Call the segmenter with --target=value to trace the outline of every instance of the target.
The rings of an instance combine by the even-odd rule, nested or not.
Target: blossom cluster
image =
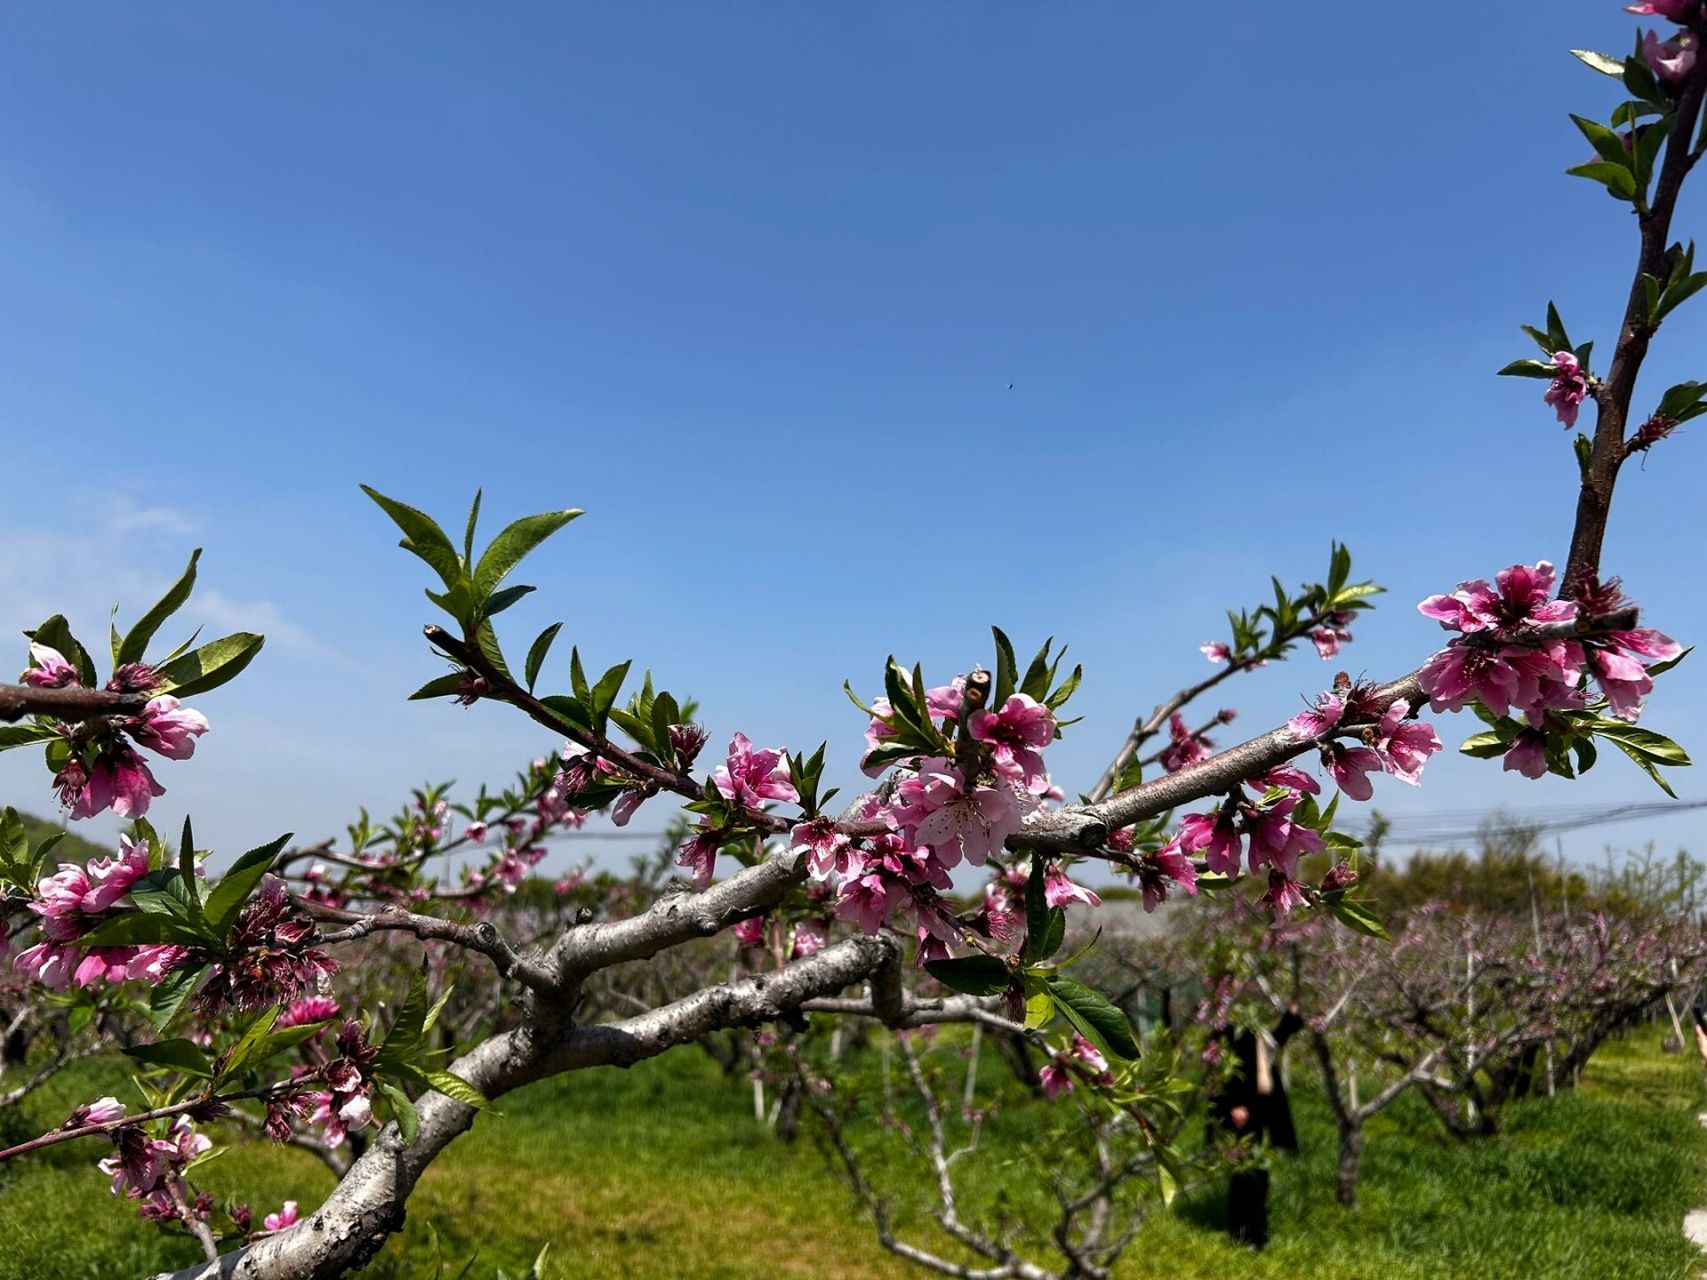
[[[177,698],[164,694],[150,698],[138,716],[104,718],[78,726],[60,725],[61,738],[71,750],[55,771],[54,783],[60,802],[74,819],[88,818],[109,808],[120,817],[144,817],[152,799],[165,793],[133,743],[168,759],[181,760],[192,757],[198,738],[210,728],[204,715],[180,704]],[[19,676],[22,683],[39,688],[61,689],[81,687],[82,673],[60,651],[41,643],[30,644],[30,666]],[[107,692],[148,694],[161,686],[160,674],[144,662],[120,665],[106,684]]]
[[[158,980],[181,952],[181,948],[164,945],[78,947],[76,941],[118,912],[127,894],[150,871],[147,845],[121,835],[119,854],[95,859],[85,865],[67,864],[39,881],[28,908],[38,917],[41,940],[12,959],[15,969],[52,990],[65,990],[73,983],[83,987],[102,980],[117,984],[128,979]]]
[[[1042,752],[1058,735],[1051,707],[1024,693],[1012,693],[999,707],[974,709],[959,729],[967,679],[959,676],[949,684],[925,691],[925,702],[932,720],[966,737],[953,754],[922,754],[899,762],[903,767],[893,788],[866,801],[857,817],[887,829],[880,834],[851,841],[822,820],[795,828],[794,846],[807,852],[810,870],[820,877],[834,876],[838,895],[837,914],[870,933],[899,916],[917,931],[920,961],[945,957],[971,926],[996,937],[1015,913],[1000,891],[987,895],[985,909],[969,923],[962,923],[941,895],[952,886],[950,873],[961,864],[984,867],[1046,802],[1061,797],[1048,775]],[[866,741],[873,750],[893,735],[893,708],[882,698],[874,702]],[[1056,867],[1059,879],[1045,886],[1058,903],[1073,899],[1076,889]]]
[[[1428,597],[1418,610],[1458,636],[1423,666],[1419,681],[1434,710],[1458,710],[1475,701],[1495,716],[1515,715],[1528,722],[1507,756],[1506,767],[1535,778],[1545,771],[1545,730],[1549,712],[1581,711],[1590,706],[1590,682],[1597,686],[1612,716],[1633,724],[1654,681],[1645,664],[1678,658],[1682,648],[1659,631],[1642,627],[1571,633],[1569,624],[1605,616],[1626,604],[1615,582],[1604,585],[1592,580],[1577,587],[1576,599],[1554,599],[1555,568],[1544,560],[1533,566],[1513,565],[1496,575],[1494,586],[1481,579],[1461,583],[1453,593]]]
[[[111,1178],[111,1192],[139,1201],[139,1209],[145,1217],[169,1221],[180,1216],[171,1194],[170,1183],[181,1176],[186,1165],[211,1148],[211,1140],[198,1132],[188,1116],[178,1116],[164,1138],[150,1138],[140,1126],[126,1125],[114,1131],[115,1154],[100,1161],[99,1168]],[[212,1202],[205,1206],[198,1204],[194,1208],[204,1216]],[[115,1101],[109,1098],[93,1105],[111,1104]]]
[[[179,963],[211,963],[207,979],[193,998],[196,1008],[209,1014],[233,1010],[252,1012],[319,993],[337,970],[337,963],[323,950],[307,945],[316,931],[312,920],[291,903],[284,882],[271,876],[264,879],[259,893],[241,909],[232,928],[225,954],[215,957],[201,954],[199,948],[189,948]]]

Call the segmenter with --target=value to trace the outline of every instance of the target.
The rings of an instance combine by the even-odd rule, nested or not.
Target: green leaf
[[[1486,759],[1502,755],[1508,750],[1511,743],[1496,732],[1484,732],[1467,739],[1461,744],[1460,752],[1477,758]]]
[[[1134,1060],[1139,1056],[1140,1050],[1126,1015],[1099,993],[1071,979],[1059,976],[1050,980],[1049,985],[1060,1011],[1079,1032],[1124,1060]]]
[[[484,600],[522,559],[553,534],[584,512],[577,508],[525,517],[512,522],[488,545],[473,573],[473,589],[477,600]]]
[[[992,709],[1001,707],[1016,690],[1017,682],[1017,661],[1011,641],[1001,629],[993,626],[992,630],[996,646],[996,668],[991,703]]]
[[[380,1069],[400,1067],[408,1063],[410,1056],[416,1051],[422,1038],[428,1009],[424,968],[415,973],[406,997],[382,1043],[374,1065]]]
[[[1681,651],[1676,657],[1658,662],[1648,667],[1647,670],[1650,677],[1662,674],[1674,668],[1692,653],[1694,646],[1689,646]]]
[[[133,625],[123,638],[114,654],[114,666],[143,661],[149,643],[164,622],[180,608],[189,597],[196,580],[196,569],[201,551],[198,547],[191,554],[186,570],[161,599]]]
[[[221,938],[228,934],[244,904],[294,833],[287,833],[266,844],[247,852],[238,859],[207,897],[204,909],[207,919]]]
[[[453,672],[430,680],[409,696],[408,700],[427,700],[458,695],[461,691],[462,677],[461,672]]]
[[[1633,751],[1638,751],[1655,762],[1682,767],[1691,765],[1692,761],[1685,750],[1677,743],[1661,734],[1632,725],[1619,724],[1616,728],[1602,727],[1597,730],[1600,736],[1608,738]]]
[[[1020,691],[1038,702],[1043,702],[1047,696],[1050,673],[1049,655],[1054,639],[1050,637],[1034,657],[1021,682]]]
[[[1336,918],[1349,927],[1359,932],[1384,941],[1389,939],[1389,933],[1384,923],[1362,903],[1346,897],[1337,897],[1331,894],[1323,896],[1324,903]]]
[[[1006,963],[995,957],[979,953],[971,955],[926,962],[925,968],[935,978],[944,985],[961,992],[980,996],[997,994],[1006,990],[1011,979]]]
[[[176,1038],[152,1044],[126,1047],[123,1051],[126,1055],[149,1065],[173,1068],[199,1077],[210,1078],[213,1073],[212,1064],[205,1051],[188,1039]]]
[[[13,807],[7,806],[0,814],[0,870],[10,870],[18,883],[25,883],[20,872],[27,870],[30,862],[28,834],[21,817]]]
[[[538,674],[563,623],[557,622],[545,628],[530,646],[524,665],[524,673],[526,686],[530,693],[534,690]]]
[[[190,816],[186,814],[181,836],[178,862],[179,882],[183,889],[193,918],[202,919],[202,906],[196,868],[194,843]]]
[[[235,1043],[218,1058],[216,1065],[219,1078],[238,1077],[251,1066],[263,1061],[263,1051],[267,1038],[282,1010],[279,1005],[261,1012],[243,1032]]]
[[[1571,54],[1593,70],[1621,81],[1625,70],[1623,61],[1593,50],[1571,49]]]
[[[591,707],[598,732],[603,733],[605,722],[627,676],[632,664],[630,659],[608,669],[591,691]]]
[[[567,729],[587,732],[591,730],[591,722],[583,703],[575,698],[562,695],[549,695],[540,698],[539,702]]]
[[[157,1033],[163,1030],[172,1020],[188,998],[208,967],[203,965],[171,971],[151,990],[149,1000],[149,1021]]]
[[[405,1146],[412,1145],[418,1135],[419,1127],[418,1110],[401,1088],[387,1081],[382,1080],[377,1082],[379,1090],[389,1103],[398,1124],[400,1135]]]
[[[210,941],[209,935],[186,920],[164,912],[139,911],[111,917],[104,920],[79,938],[78,945],[87,947],[151,945],[169,943],[187,946],[206,946]]]
[[[1076,664],[1069,677],[1050,693],[1045,703],[1053,711],[1057,711],[1073,696],[1082,681],[1083,675],[1082,665]]]
[[[363,483],[362,490],[381,507],[405,535],[399,546],[427,563],[438,575],[448,591],[455,589],[463,579],[463,567],[449,538],[432,518],[416,509],[382,495]]]
[[[258,634],[239,632],[208,643],[165,664],[157,672],[163,682],[156,691],[184,698],[219,687],[237,676],[263,648],[264,637]]]
[[[1670,131],[1671,116],[1643,126],[1637,130],[1634,154],[1638,187],[1645,188],[1653,171],[1653,165]]]
[[[1583,177],[1601,183],[1614,198],[1624,201],[1631,201],[1635,198],[1637,187],[1635,176],[1629,169],[1609,161],[1594,161],[1570,167],[1566,171],[1567,175]]]
[[[1611,739],[1617,747],[1633,760],[1662,790],[1670,798],[1677,799],[1677,795],[1668,781],[1649,758],[1639,751],[1616,739]]]
[[[490,1105],[489,1100],[469,1082],[451,1072],[443,1070],[428,1070],[423,1073],[433,1089],[455,1101],[479,1110],[487,1109]]]
[[[1498,371],[1498,376],[1517,376],[1548,380],[1552,379],[1558,371],[1552,362],[1529,358],[1513,361]]]
[[[530,585],[513,585],[494,592],[487,600],[482,611],[484,617],[489,618],[497,616],[528,594],[533,592],[537,589]]]
[[[463,548],[463,559],[465,564],[473,564],[473,553],[472,548],[484,490],[478,489],[472,501],[470,510],[465,529],[465,536]]]
[[[510,679],[510,673],[492,623],[489,619],[482,619],[478,625],[474,633],[475,646],[493,669],[506,679]]]
[[[1633,165],[1633,157],[1620,136],[1608,127],[1597,122],[1572,114],[1571,118],[1602,159],[1615,166],[1630,171]]]
[[[1053,1019],[1056,1012],[1054,999],[1045,980],[1035,976],[1025,975],[1024,986],[1026,996],[1024,1026],[1030,1030],[1038,1030],[1048,1025]]]
[[[60,739],[61,735],[54,726],[47,724],[39,725],[26,725],[0,726],[0,751]]]
[[[1026,880],[1025,895],[1027,938],[1027,960],[1045,958],[1034,955],[1034,949],[1040,946],[1048,926],[1048,908],[1045,892],[1045,877],[1048,864],[1047,856],[1039,851],[1032,854],[1030,872]]]
[[[1573,443],[1574,452],[1579,466],[1580,480],[1587,482],[1591,473],[1593,457],[1593,447],[1592,443],[1586,434],[1578,433]]]

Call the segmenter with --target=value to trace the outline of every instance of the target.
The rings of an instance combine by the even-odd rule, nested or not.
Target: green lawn
[[[1262,1256],[1232,1246],[1214,1229],[1220,1201],[1213,1190],[1187,1197],[1145,1229],[1121,1274],[1161,1278],[1274,1277],[1346,1280],[1393,1277],[1547,1280],[1699,1276],[1703,1261],[1679,1234],[1682,1212],[1707,1200],[1707,1136],[1694,1119],[1703,1102],[1700,1072],[1690,1059],[1660,1054],[1656,1030],[1602,1050],[1575,1093],[1514,1108],[1503,1137],[1467,1146],[1445,1138],[1421,1107],[1397,1106],[1371,1126],[1360,1210],[1347,1214],[1332,1201],[1332,1130],[1303,1073],[1295,1082],[1305,1152],[1276,1170],[1273,1246]],[[430,1171],[409,1207],[409,1227],[367,1275],[395,1280],[434,1276],[433,1231],[454,1266],[479,1251],[471,1277],[524,1273],[541,1243],[553,1244],[551,1276],[601,1278],[685,1274],[730,1278],[920,1275],[886,1257],[809,1140],[787,1148],[756,1130],[746,1087],[727,1085],[704,1056],[685,1049],[627,1072],[599,1071],[546,1082],[503,1100],[501,1117],[485,1118]],[[196,1256],[105,1196],[91,1144],[66,1144],[0,1176],[0,1278],[137,1276]],[[290,1194],[310,1205],[330,1187],[330,1176],[308,1157],[242,1142],[206,1169],[202,1181],[217,1193],[241,1187],[264,1213]],[[46,1128],[74,1104],[114,1087],[111,1065],[91,1062],[34,1098],[27,1119]]]

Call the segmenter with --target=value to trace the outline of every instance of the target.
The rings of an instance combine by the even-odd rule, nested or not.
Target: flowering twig
[[[1618,471],[1627,456],[1625,434],[1638,375],[1658,324],[1650,321],[1644,275],[1666,281],[1669,271],[1666,257],[1672,219],[1683,181],[1698,157],[1691,149],[1707,83],[1707,57],[1696,61],[1681,91],[1650,208],[1639,212],[1640,251],[1621,330],[1607,377],[1595,390],[1597,417],[1590,458],[1582,481],[1570,550],[1560,589],[1563,596],[1599,572],[1602,545]]]

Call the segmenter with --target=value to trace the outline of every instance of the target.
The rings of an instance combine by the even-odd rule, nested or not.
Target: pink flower
[[[1055,719],[1050,709],[1024,694],[1013,694],[998,711],[980,710],[971,716],[969,726],[973,739],[991,745],[994,767],[998,774],[1036,794],[1047,788],[1048,779],[1041,753],[1055,738]]]
[[[1191,897],[1197,894],[1197,874],[1192,862],[1179,851],[1178,840],[1170,842],[1145,860],[1138,873],[1144,908],[1148,913],[1167,900],[1170,882]]]
[[[279,1212],[266,1215],[262,1222],[268,1233],[276,1233],[296,1224],[299,1218],[298,1211],[298,1202],[294,1200],[286,1200]]]
[[[1296,877],[1298,860],[1302,855],[1322,852],[1324,847],[1321,837],[1311,829],[1292,821],[1291,816],[1298,799],[1296,793],[1281,798],[1247,818],[1246,830],[1251,840],[1249,863],[1253,871],[1267,866],[1290,878]]]
[[[699,834],[682,846],[678,853],[677,864],[693,870],[695,890],[703,890],[710,882],[713,874],[718,845],[715,834],[703,829]]]
[[[958,768],[947,758],[935,757],[919,760],[917,777],[901,782],[885,815],[891,826],[901,831],[912,846],[928,846],[943,867],[952,869],[964,858],[973,865],[982,865],[1023,825],[1023,812],[1019,795],[1012,786],[968,786]]]
[[[793,944],[792,955],[797,958],[813,954],[826,946],[829,925],[823,920],[805,920],[797,923],[794,927],[792,938]]]
[[[1627,6],[1625,12],[1642,16],[1659,16],[1678,23],[1683,23],[1690,20],[1700,0],[1642,0],[1642,2]]]
[[[117,745],[108,748],[97,758],[84,785],[70,802],[70,816],[75,819],[89,818],[109,808],[120,818],[140,818],[146,814],[151,798],[163,795],[165,790],[155,779],[143,759],[129,747]]]
[[[75,969],[73,977],[77,986],[86,987],[97,981],[104,980],[116,985],[124,981],[132,953],[131,949],[126,947],[97,947],[84,952],[83,957]]]
[[[1321,786],[1313,776],[1301,769],[1289,764],[1281,764],[1246,782],[1259,796],[1276,787],[1283,787],[1313,795],[1320,795]]]
[[[195,739],[208,730],[209,724],[205,717],[192,709],[181,707],[177,699],[170,696],[161,696],[152,699],[147,703],[141,716],[130,722],[126,729],[138,744],[169,758],[181,760],[191,758],[195,749]]]
[[[1383,759],[1371,748],[1333,743],[1326,748],[1328,765],[1340,790],[1353,800],[1366,801],[1372,798],[1373,788],[1367,774],[1383,770]]]
[[[1080,1033],[1074,1032],[1069,1051],[1072,1057],[1099,1076],[1105,1077],[1109,1075],[1108,1063],[1104,1055]]]
[[[1064,1057],[1060,1055],[1041,1069],[1038,1077],[1046,1098],[1053,1100],[1074,1090],[1074,1085]]]
[[[839,832],[833,820],[822,815],[796,825],[791,831],[791,848],[806,853],[808,866],[814,875],[821,877],[846,870],[851,842],[848,837]]]
[[[1508,771],[1516,771],[1529,779],[1540,779],[1547,771],[1544,735],[1535,729],[1525,728],[1518,733],[1504,756],[1503,768]]]
[[[1554,567],[1544,560],[1533,567],[1514,565],[1496,575],[1497,591],[1484,580],[1461,583],[1451,595],[1429,597],[1418,606],[1420,612],[1465,635],[1431,657],[1419,674],[1419,683],[1435,711],[1458,710],[1474,699],[1496,714],[1505,714],[1511,706],[1531,716],[1553,709],[1580,707],[1581,699],[1575,687],[1585,658],[1580,643],[1558,639],[1536,642],[1530,633],[1537,626],[1576,619],[1579,610],[1574,602],[1550,599],[1554,578]]]
[[[1344,699],[1330,693],[1324,693],[1312,708],[1295,716],[1287,724],[1294,737],[1301,741],[1308,741],[1320,738],[1334,728],[1344,715],[1345,708]]]
[[[740,945],[746,947],[758,947],[763,945],[766,924],[765,917],[751,917],[737,922],[733,928],[734,935]]]
[[[121,852],[117,857],[96,859],[88,864],[89,890],[81,900],[81,910],[93,914],[107,911],[149,872],[149,851],[146,845],[121,834],[120,839]]]
[[[486,837],[488,829],[486,822],[476,821],[470,823],[465,830],[465,835],[467,839],[476,844],[483,843]]]
[[[1662,42],[1656,32],[1649,31],[1644,34],[1643,57],[1658,79],[1666,84],[1677,85],[1687,78],[1695,64],[1698,46],[1695,36],[1689,31],[1680,32]]]
[[[1310,637],[1322,659],[1329,660],[1337,655],[1342,644],[1351,642],[1353,638],[1348,628],[1356,615],[1350,611],[1336,611],[1324,616],[1323,626],[1311,632]]]
[[[1588,667],[1607,699],[1612,714],[1633,723],[1640,717],[1642,698],[1652,691],[1653,680],[1639,659],[1644,658],[1657,661],[1675,658],[1682,648],[1662,633],[1649,629],[1610,632],[1588,642]]]
[[[893,905],[889,888],[884,877],[878,874],[869,874],[849,880],[842,887],[835,913],[838,918],[855,922],[865,934],[874,934],[879,931]]]
[[[649,788],[639,787],[625,792],[614,804],[611,816],[612,824],[620,828],[626,826],[641,804],[653,794]]]
[[[1177,843],[1185,853],[1203,851],[1208,871],[1233,877],[1239,876],[1243,846],[1231,812],[1226,809],[1218,809],[1206,814],[1189,814],[1181,820]]]
[[[1044,893],[1046,904],[1051,907],[1064,907],[1077,901],[1090,906],[1099,906],[1102,900],[1094,891],[1073,882],[1056,862],[1050,861],[1045,868]]]
[[[1276,918],[1284,918],[1293,910],[1306,904],[1308,900],[1303,885],[1278,870],[1271,870],[1268,889],[1260,901],[1270,906]]]
[[[57,942],[48,941],[39,943],[20,952],[13,959],[14,969],[50,990],[64,990],[69,986],[79,953],[76,949]]]
[[[67,1123],[67,1127],[81,1127],[87,1125],[107,1125],[120,1119],[126,1114],[126,1107],[113,1096],[105,1096],[92,1103],[78,1106]]]
[[[25,684],[40,688],[61,688],[78,686],[80,682],[80,673],[60,652],[46,645],[31,643],[30,648],[31,667],[21,674],[20,679]]]
[[[786,753],[777,749],[754,750],[745,735],[738,732],[731,738],[726,765],[718,766],[713,775],[714,785],[726,800],[743,809],[760,810],[767,799],[797,804],[800,796],[791,781]]]
[[[1231,657],[1231,650],[1226,644],[1219,642],[1207,642],[1199,646],[1200,650],[1205,656],[1207,660],[1213,664],[1228,662]]]
[[[293,1001],[276,1021],[275,1026],[282,1028],[307,1025],[328,1021],[339,1016],[340,1008],[335,999],[322,996],[314,996]]]
[[[1420,774],[1428,758],[1443,748],[1433,727],[1422,722],[1406,720],[1411,708],[1408,700],[1400,699],[1390,704],[1378,726],[1374,748],[1389,774],[1411,785],[1420,785]]]
[[[1170,716],[1170,747],[1163,751],[1159,758],[1166,772],[1173,773],[1192,766],[1211,756],[1213,744],[1206,736],[1190,731],[1181,713],[1175,712]]]
[[[1587,395],[1587,383],[1577,358],[1569,350],[1555,353],[1553,363],[1555,374],[1544,396],[1544,402],[1555,409],[1558,420],[1568,429],[1576,424],[1580,405]]]

